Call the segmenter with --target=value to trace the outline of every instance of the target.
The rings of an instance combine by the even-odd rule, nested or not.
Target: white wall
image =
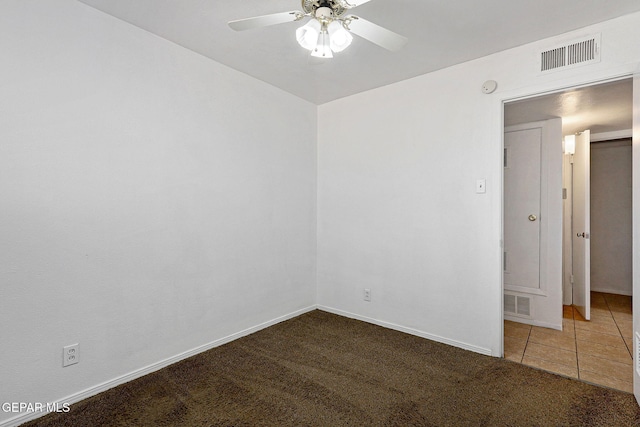
[[[622,141],[591,143],[591,290],[626,295],[632,295],[632,184],[632,153],[630,140]]]
[[[319,107],[318,162],[318,303],[329,310],[399,328],[481,352],[500,355],[502,350],[501,224],[502,206],[502,102],[628,74],[638,69],[640,54],[637,41],[640,36],[640,14],[634,14],[562,36],[513,49],[385,87],[335,101]],[[539,76],[537,60],[539,49],[595,32],[602,32],[602,59],[600,63]],[[498,91],[491,95],[481,93],[482,82],[489,79],[498,81]],[[475,182],[481,178],[487,179],[487,194],[475,194]],[[363,301],[362,288],[372,288],[372,302]]]
[[[316,106],[71,0],[5,0],[0,3],[0,271],[0,324],[3,330],[0,357],[0,402],[48,402],[63,398],[195,348],[312,306],[315,302]],[[62,346],[79,342],[81,363],[62,369]],[[0,413],[0,423],[16,414]]]
[[[47,401],[58,399],[314,304],[315,235],[317,231],[317,302],[327,309],[383,323],[485,353],[500,355],[502,342],[501,227],[502,101],[628,74],[639,68],[640,14],[631,15],[567,35],[567,39],[596,31],[603,32],[602,63],[539,77],[535,71],[538,48],[552,45],[563,37],[532,44],[320,106],[317,114],[314,106],[71,0],[4,0],[0,5],[0,238],[0,321],[4,328],[0,361],[0,401]],[[81,364],[61,369],[61,347],[78,341],[81,347]],[[485,96],[479,89],[487,78],[499,81],[498,92]],[[487,194],[475,194],[475,180],[487,178]],[[316,222],[316,137],[318,142],[317,229]],[[364,287],[372,288],[372,302],[361,300]],[[0,423],[12,415],[0,413]]]

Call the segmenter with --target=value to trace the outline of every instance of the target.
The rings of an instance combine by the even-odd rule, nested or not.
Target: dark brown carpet
[[[632,395],[566,378],[500,359],[480,355],[413,336],[319,311],[314,311],[201,354],[73,405],[69,414],[51,414],[25,425],[32,426],[371,426],[640,426],[640,410]]]

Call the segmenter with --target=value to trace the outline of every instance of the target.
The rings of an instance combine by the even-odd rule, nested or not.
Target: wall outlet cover
[[[79,363],[79,344],[75,344],[63,347],[63,367]]]

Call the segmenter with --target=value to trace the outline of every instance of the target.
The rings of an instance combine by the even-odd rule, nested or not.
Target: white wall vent
[[[531,318],[531,306],[530,304],[531,300],[529,297],[504,293],[504,313],[508,315],[516,316],[521,317]]]
[[[546,71],[566,66],[567,61],[566,54],[566,47],[559,47],[559,48],[548,50],[541,53],[541,71]]]
[[[504,294],[504,312],[510,314],[516,314],[516,295]]]
[[[531,313],[530,312],[530,298],[526,297],[516,297],[517,307],[516,313],[519,315],[530,317]]]
[[[600,62],[600,55],[601,51],[600,46],[601,35],[597,34],[571,41],[550,49],[546,49],[540,52],[539,61],[540,59],[540,72],[544,73],[557,70],[566,69],[598,62]]]

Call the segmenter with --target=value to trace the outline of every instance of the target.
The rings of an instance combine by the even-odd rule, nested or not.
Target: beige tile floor
[[[591,321],[586,321],[573,306],[563,306],[563,331],[532,326],[505,320],[504,331],[504,358],[523,364],[628,392],[633,392],[632,335],[632,310],[631,297],[619,295],[591,292]]]

